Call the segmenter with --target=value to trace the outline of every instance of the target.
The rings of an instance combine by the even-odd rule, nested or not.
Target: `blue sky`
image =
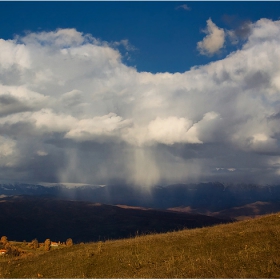
[[[164,184],[209,181],[266,183],[279,183],[280,169],[280,2],[0,2],[0,177],[4,180],[31,182],[51,182],[105,184],[120,182],[143,186]]]
[[[217,2],[208,1],[204,2],[140,2],[66,2],[32,2],[0,2],[0,38],[11,39],[15,35],[22,34],[26,31],[36,32],[41,30],[50,31],[60,28],[76,28],[79,32],[88,33],[104,41],[120,41],[127,38],[131,45],[135,47],[135,51],[129,51],[129,61],[125,57],[123,62],[135,67],[140,71],[161,72],[184,72],[193,66],[205,64],[211,61],[223,58],[238,46],[226,46],[218,55],[206,56],[200,55],[196,48],[197,43],[206,35],[202,31],[206,26],[206,22],[210,17],[217,26],[227,29],[239,29],[244,22],[255,21],[261,18],[268,18],[274,20],[279,19],[280,2],[237,2],[233,1]],[[188,5],[189,10],[182,7]]]

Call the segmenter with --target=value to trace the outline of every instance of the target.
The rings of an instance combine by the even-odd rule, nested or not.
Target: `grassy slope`
[[[55,250],[31,257],[22,258],[17,260],[0,260],[0,277],[11,278],[134,278],[280,278],[280,256],[279,252],[280,240],[280,213],[246,221],[236,222],[231,224],[221,225],[212,227],[143,236],[128,239],[76,245],[72,247]]]

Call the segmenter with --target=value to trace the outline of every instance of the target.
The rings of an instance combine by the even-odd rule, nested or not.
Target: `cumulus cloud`
[[[197,48],[202,55],[207,55],[211,56],[216,53],[224,46],[225,40],[225,32],[222,28],[218,28],[216,24],[212,22],[211,18],[210,17],[207,21],[207,29],[203,31],[206,35],[203,40],[197,43]]]
[[[23,37],[0,41],[0,173],[2,178],[18,180],[102,184],[121,182],[147,186],[159,183],[187,182],[211,180],[228,180],[264,183],[277,181],[280,173],[279,157],[280,121],[280,22],[263,19],[251,24],[250,34],[241,48],[221,60],[197,67],[183,73],[160,73],[138,72],[135,68],[126,66],[122,61],[120,52],[113,45],[72,29],[60,29],[52,32],[30,33]],[[200,45],[200,50],[209,55],[218,51],[224,44],[224,31],[220,29],[209,18],[207,35]]]
[[[117,138],[122,133],[120,130],[125,127],[126,127],[130,124],[130,120],[123,120],[122,117],[118,116],[114,113],[109,114],[104,116],[97,116],[93,118],[89,119],[83,119],[76,122],[76,125],[73,125],[71,130],[68,131],[65,135],[66,138],[75,139],[73,140],[79,141],[96,140],[100,137],[104,137],[104,138],[116,136]],[[103,142],[106,139],[102,139]]]

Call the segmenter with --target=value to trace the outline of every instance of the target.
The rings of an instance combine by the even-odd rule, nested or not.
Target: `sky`
[[[152,185],[211,181],[268,184],[278,183],[280,174],[280,2],[34,2],[0,2],[0,177],[2,181],[101,184],[123,183],[148,187]]]

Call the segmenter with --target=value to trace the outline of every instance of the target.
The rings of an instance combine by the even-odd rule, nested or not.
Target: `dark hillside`
[[[181,212],[192,214],[197,213],[204,215],[207,215],[215,217],[225,218],[229,218],[237,220],[242,220],[249,219],[261,216],[262,215],[276,213],[280,211],[280,201],[274,202],[268,202],[256,201],[258,202],[247,204],[242,206],[236,207],[231,208],[216,212],[212,212],[207,209],[194,209],[190,206],[186,207],[182,207],[184,206],[179,207],[169,208],[168,210],[172,211]]]
[[[70,237],[76,242],[81,242],[123,238],[133,236],[137,233],[165,232],[175,230],[186,228],[193,228],[229,222],[229,220],[206,216],[197,214],[175,213],[170,211],[156,210],[126,209],[122,207],[109,205],[95,204],[89,202],[75,201],[68,201],[49,198],[41,198],[20,196],[0,199],[0,235],[8,236],[9,240],[28,241],[36,238],[41,242],[48,238],[55,241],[64,241]]]

